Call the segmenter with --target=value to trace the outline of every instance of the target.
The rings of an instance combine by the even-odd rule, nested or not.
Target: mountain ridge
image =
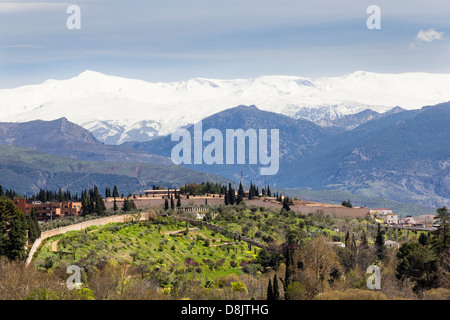
[[[173,165],[162,165],[146,163],[87,161],[66,158],[16,146],[0,146],[0,184],[5,188],[14,190],[18,193],[30,195],[38,192],[40,188],[51,190],[65,189],[80,194],[82,190],[92,188],[96,184],[100,190],[117,185],[120,191],[125,194],[139,192],[151,188],[153,184],[174,187],[190,182],[200,183],[204,181],[212,181],[226,183],[230,181],[217,175],[204,173]]]
[[[213,127],[225,134],[226,129],[239,129],[278,128],[280,132],[280,170],[276,175],[265,177],[258,174],[259,165],[244,165],[184,165],[187,167],[205,172],[217,173],[224,177],[238,181],[243,170],[245,181],[262,185],[267,181],[271,187],[282,188],[295,188],[319,190],[328,189],[344,190],[362,195],[373,196],[434,207],[450,204],[450,130],[446,124],[450,122],[450,102],[415,110],[405,110],[398,108],[384,114],[377,115],[372,119],[350,130],[336,130],[332,128],[323,128],[307,120],[294,119],[274,113],[247,107],[239,107],[226,110],[202,120],[203,131]],[[169,157],[169,153],[178,142],[171,141],[170,136],[156,138],[148,142],[126,143],[135,148]],[[193,127],[186,127],[192,133]]]
[[[146,141],[158,136],[169,134],[180,127],[195,123],[211,115],[238,105],[256,105],[259,109],[286,115],[295,118],[311,120],[317,124],[325,125],[330,121],[369,109],[381,113],[385,112],[397,106],[407,109],[416,109],[429,104],[435,104],[450,100],[450,75],[421,73],[381,74],[359,71],[338,77],[308,78],[295,76],[263,76],[254,78],[226,80],[199,78],[175,82],[149,82],[106,75],[92,71],[85,71],[75,77],[64,80],[48,80],[40,84],[0,90],[0,121],[24,122],[38,119],[45,120],[53,120],[63,116],[91,131],[98,140],[110,144],[120,144],[127,141]]]
[[[79,160],[102,161],[127,161],[146,162],[155,164],[168,165],[173,163],[168,159],[160,156],[139,151],[123,146],[105,145],[100,142],[87,130],[63,117],[52,121],[36,120],[23,123],[0,123],[0,145],[14,145],[32,149],[51,154]]]

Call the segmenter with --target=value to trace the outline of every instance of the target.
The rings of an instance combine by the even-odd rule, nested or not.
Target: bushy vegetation
[[[37,269],[52,271],[74,264],[78,265],[89,273],[96,269],[102,269],[106,264],[115,263],[121,265],[127,265],[140,271],[140,278],[153,282],[159,288],[168,292],[176,287],[177,283],[182,279],[186,282],[196,281],[200,286],[211,288],[215,286],[218,279],[234,274],[238,276],[248,273],[256,276],[260,267],[255,262],[259,248],[252,248],[244,242],[236,241],[225,236],[205,228],[201,229],[169,217],[160,217],[153,221],[133,222],[118,224],[111,224],[101,227],[91,227],[81,231],[70,232],[47,240],[37,255],[34,264]],[[58,252],[52,252],[53,243],[57,243]]]
[[[305,213],[246,205],[211,206],[202,223],[188,223],[172,211],[162,210],[146,221],[134,221],[90,227],[81,231],[72,231],[46,240],[35,255],[32,272],[36,276],[27,287],[24,281],[29,278],[19,274],[25,271],[19,258],[0,261],[0,267],[7,273],[0,273],[0,298],[41,299],[267,299],[271,300],[354,299],[448,299],[450,288],[449,213],[446,208],[439,209],[437,215],[440,226],[436,232],[416,232],[381,225],[370,219],[358,218],[335,219],[320,212]],[[71,264],[82,268],[82,289],[71,292],[57,285],[67,279],[66,269]],[[372,291],[367,288],[367,267],[373,265],[381,268],[382,290]],[[386,247],[385,240],[395,240],[399,247]],[[12,276],[19,277],[18,289],[14,288]],[[207,228],[205,222],[213,223],[216,227]]]

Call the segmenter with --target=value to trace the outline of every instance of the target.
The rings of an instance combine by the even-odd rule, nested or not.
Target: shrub
[[[225,262],[225,259],[223,258],[221,259],[220,259],[216,261],[216,265],[219,267],[222,267]]]
[[[385,294],[381,292],[368,290],[358,289],[347,289],[343,291],[330,291],[320,294],[316,296],[316,300],[388,300]]]
[[[450,290],[445,288],[435,288],[437,289],[432,289],[428,291],[425,291],[423,297],[424,300],[450,300]]]
[[[239,281],[237,282],[232,282],[231,285],[234,292],[241,292],[248,293],[248,290],[246,286],[243,282]]]

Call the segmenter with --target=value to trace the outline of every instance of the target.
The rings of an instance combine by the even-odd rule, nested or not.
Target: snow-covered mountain
[[[178,128],[196,122],[221,111],[241,105],[254,105],[262,110],[275,112],[296,118],[304,118],[323,125],[329,120],[370,109],[379,112],[384,112],[396,106],[409,110],[443,102],[450,101],[450,74],[405,73],[401,74],[380,74],[360,71],[338,77],[329,77],[313,79],[293,76],[264,76],[248,79],[223,80],[198,78],[186,81],[165,83],[155,83],[106,75],[92,71],[85,71],[76,77],[65,80],[48,80],[40,84],[0,90],[0,122],[24,122],[38,119],[51,120],[65,117],[91,131],[97,139],[108,144],[118,144],[128,141],[146,141],[156,136],[169,134]]]

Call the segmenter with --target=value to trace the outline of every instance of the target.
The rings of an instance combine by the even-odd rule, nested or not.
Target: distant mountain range
[[[90,161],[83,161],[65,158],[47,154],[36,151],[15,146],[0,146],[0,184],[5,188],[14,190],[20,194],[33,194],[38,192],[40,188],[57,191],[58,189],[69,190],[73,193],[81,194],[82,190],[92,188],[97,185],[100,191],[104,191],[106,187],[112,188],[116,184],[120,193],[127,195],[129,191],[138,193],[150,188],[153,184],[174,187],[190,182],[200,183],[204,181],[220,182],[226,184],[230,181],[213,174],[197,172],[181,166],[169,165],[161,165],[146,163],[120,162]]]
[[[160,181],[172,184],[199,181],[209,177],[213,180],[238,181],[243,170],[245,183],[253,182],[262,185],[267,181],[274,188],[300,188],[314,190],[340,190],[368,197],[379,197],[431,207],[450,205],[450,103],[441,103],[450,100],[450,75],[421,73],[381,74],[360,71],[342,76],[313,79],[291,76],[266,76],[250,79],[223,80],[203,79],[166,83],[153,83],[105,75],[91,71],[86,71],[70,80],[48,80],[41,84],[0,91],[0,131],[0,144],[4,153],[0,162],[3,174],[0,179],[20,188],[34,190],[42,186],[67,186],[67,181],[77,181],[85,175],[104,175],[117,174],[108,164],[120,163],[119,167],[127,168],[120,178],[135,179],[124,182],[129,188],[139,190],[152,181]],[[192,125],[201,121],[205,130],[215,127],[225,134],[225,129],[280,129],[280,168],[277,175],[264,177],[259,174],[260,165],[185,165],[189,168],[173,166],[169,158],[175,143],[171,141],[170,134],[178,128],[186,128],[192,133]],[[46,155],[42,162],[28,163],[28,156],[19,155],[14,146],[31,149]],[[70,164],[58,172],[51,171],[46,162],[54,164],[55,157],[60,157]],[[93,172],[78,172],[76,163],[87,162],[89,167],[96,168]],[[21,165],[15,166],[11,160],[13,155],[22,159]],[[112,177],[100,176],[90,182],[112,179]],[[62,173],[67,174],[69,178],[58,180]],[[41,172],[38,167],[39,163],[47,169]],[[178,175],[165,174],[167,170]]]
[[[13,145],[36,150],[53,155],[74,159],[90,161],[113,161],[144,162],[165,165],[173,164],[170,159],[136,150],[128,147],[122,146],[105,145],[101,143],[87,130],[67,120],[67,118],[63,118],[51,121],[46,121],[38,120],[22,123],[0,123],[0,145]]]
[[[22,194],[36,193],[41,188],[52,190],[65,189],[78,193],[85,189],[92,188],[95,184],[102,190],[107,187],[118,186],[120,191],[126,194],[142,191],[151,188],[153,184],[173,187],[192,182],[214,181],[228,183],[228,180],[213,174],[209,174],[174,165],[169,158],[140,151],[130,147],[105,145],[97,141],[89,131],[69,121],[65,118],[51,121],[38,120],[24,123],[0,123],[0,184],[5,188],[12,189]]]
[[[280,129],[280,169],[277,175],[264,177],[259,174],[260,165],[196,165],[174,166],[169,158],[176,142],[171,141],[170,135],[145,142],[128,142],[121,146],[111,146],[100,143],[85,129],[64,118],[52,121],[33,121],[26,123],[0,123],[0,161],[0,184],[23,193],[35,192],[40,188],[56,189],[63,188],[78,192],[95,184],[104,187],[116,184],[128,192],[141,191],[155,184],[175,186],[190,182],[215,181],[225,183],[239,181],[242,170],[245,184],[252,182],[261,186],[267,182],[273,188],[278,188],[292,195],[306,195],[326,199],[333,194],[334,200],[350,191],[354,200],[363,199],[372,203],[384,203],[381,198],[396,200],[391,204],[406,210],[399,202],[435,207],[449,204],[450,192],[450,130],[447,125],[450,121],[450,102],[411,111],[395,108],[382,114],[371,111],[365,111],[340,118],[338,124],[322,127],[308,120],[296,119],[275,113],[260,110],[254,106],[238,106],[203,119],[203,131],[213,128],[218,129],[225,135],[226,129]],[[344,193],[331,193],[319,190],[342,190]],[[193,126],[188,126],[187,130],[193,133]],[[353,123],[363,123],[352,129]]]
[[[272,187],[285,188],[340,189],[363,195],[380,197],[432,207],[450,204],[450,121],[450,102],[411,111],[395,108],[383,114],[364,111],[358,115],[352,115],[353,122],[363,118],[365,122],[355,128],[346,130],[341,127],[321,127],[307,120],[294,119],[278,114],[260,110],[253,106],[241,106],[221,112],[202,120],[203,130],[214,128],[218,129],[225,135],[225,129],[256,129],[263,128],[280,130],[280,169],[278,175],[265,177],[259,175],[258,171],[259,165],[185,165],[190,168],[205,172],[215,173],[234,180],[238,180],[242,169],[246,182],[264,184],[266,180]],[[164,156],[170,156],[171,151],[178,142],[172,142],[169,135],[146,142],[126,144],[140,150],[155,153]],[[350,120],[341,119],[344,123],[351,124]],[[187,128],[192,133],[193,126]]]
[[[273,112],[297,119],[306,119],[322,126],[344,126],[352,129],[358,122],[350,118],[340,121],[344,116],[357,114],[366,110],[365,119],[372,117],[371,112],[383,113],[397,106],[409,110],[450,100],[450,75],[442,74],[411,73],[397,74],[380,74],[361,71],[337,77],[328,77],[315,79],[293,76],[265,76],[249,79],[220,80],[199,78],[186,81],[163,83],[154,83],[105,75],[94,71],[86,71],[75,77],[67,80],[48,80],[41,84],[25,86],[13,89],[0,90],[0,121],[9,122],[26,122],[39,119],[44,120],[55,120],[63,117],[87,129],[101,142],[108,144],[119,144],[129,141],[148,141],[155,137],[169,134],[178,128],[195,123],[214,114],[239,105],[254,105],[261,110]]]

